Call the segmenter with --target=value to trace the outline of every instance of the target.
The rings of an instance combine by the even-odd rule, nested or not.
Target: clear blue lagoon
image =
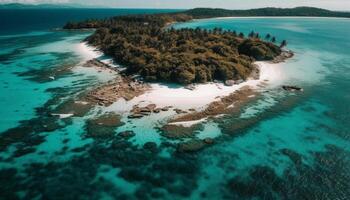
[[[81,115],[63,119],[51,118],[50,113],[66,101],[71,101],[98,84],[111,80],[114,75],[81,66],[92,56],[81,49],[81,42],[92,32],[84,31],[55,31],[51,29],[63,26],[65,22],[93,18],[103,18],[116,15],[142,13],[169,12],[174,10],[79,9],[75,10],[0,10],[0,108],[0,194],[8,200],[17,197],[24,199],[227,199],[350,199],[350,74],[350,20],[337,18],[230,18],[197,20],[174,25],[175,28],[210,28],[218,27],[247,34],[253,30],[261,35],[272,34],[280,41],[284,39],[288,41],[288,49],[295,51],[295,57],[280,65],[284,84],[303,86],[305,92],[294,95],[287,94],[278,87],[270,87],[258,100],[243,107],[240,115],[227,116],[203,123],[204,128],[195,136],[201,139],[208,137],[215,138],[215,144],[195,154],[179,154],[173,151],[177,141],[169,141],[162,137],[158,128],[164,121],[158,118],[135,120],[121,119],[126,124],[115,130],[115,134],[125,130],[133,130],[137,135],[129,140],[101,140],[86,136],[86,121],[109,110],[98,106]],[[143,145],[147,142],[154,142],[158,145],[156,153],[144,150]],[[248,124],[240,128],[241,123]]]

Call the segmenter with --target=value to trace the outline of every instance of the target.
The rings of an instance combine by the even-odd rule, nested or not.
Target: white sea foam
[[[176,126],[180,125],[184,127],[190,127],[197,124],[201,123],[207,120],[207,118],[202,118],[204,119],[189,121],[185,121],[177,122],[169,123],[169,125],[178,125]]]
[[[74,114],[50,114],[53,116],[57,116],[61,119],[63,119],[68,118],[74,116]]]
[[[76,50],[82,58],[82,62],[85,62],[89,60],[97,58],[102,56],[103,54],[102,52],[97,50],[96,48],[89,45],[85,42],[82,42],[76,45]]]

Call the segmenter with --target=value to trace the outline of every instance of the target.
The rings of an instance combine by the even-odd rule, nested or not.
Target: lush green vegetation
[[[205,18],[220,17],[243,16],[306,16],[329,17],[343,17],[350,18],[350,12],[345,12],[333,11],[322,9],[310,7],[299,7],[295,8],[265,8],[245,10],[230,10],[222,9],[200,8],[193,9],[183,12],[195,18]]]
[[[191,20],[193,17],[186,14],[181,13],[177,14],[168,14],[146,15],[124,16],[116,17],[104,20],[90,20],[79,23],[68,23],[65,28],[70,29],[93,28],[97,28],[96,32],[86,39],[89,43],[99,48],[104,52],[114,58],[118,63],[127,67],[126,74],[139,74],[148,81],[158,81],[175,82],[185,84],[197,82],[206,82],[215,80],[242,79],[247,79],[251,74],[255,68],[252,63],[256,60],[271,60],[282,52],[280,47],[270,42],[261,40],[259,34],[253,32],[246,38],[243,33],[237,33],[233,31],[228,31],[217,28],[212,30],[192,29],[183,29],[177,30],[167,27],[168,24],[174,22],[182,22]],[[275,38],[266,36],[267,41]]]

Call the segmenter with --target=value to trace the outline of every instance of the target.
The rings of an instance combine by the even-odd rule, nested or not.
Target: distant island
[[[220,9],[198,8],[176,13],[120,16],[102,20],[89,20],[76,23],[72,22],[65,24],[64,29],[80,29],[93,28],[97,29],[95,33],[86,39],[89,44],[94,46],[113,58],[120,64],[126,67],[125,75],[139,75],[148,82],[171,82],[183,84],[212,82],[216,80],[225,81],[231,80],[241,81],[258,76],[258,70],[254,63],[255,61],[284,60],[283,55],[281,59],[282,48],[287,45],[287,41],[276,44],[276,38],[270,34],[262,36],[257,33],[252,32],[247,36],[242,33],[216,28],[212,30],[198,29],[182,29],[178,30],[171,28],[170,24],[178,22],[187,22],[194,19],[236,16],[325,16],[350,17],[349,13],[336,12],[315,8],[299,7],[291,9],[267,8],[237,11]],[[282,54],[289,58],[291,55]]]
[[[311,17],[337,17],[350,18],[350,12],[331,11],[329,10],[311,7],[307,7],[285,8],[276,8],[270,7],[272,8],[264,8],[244,10],[231,10],[223,9],[201,8],[196,8],[183,12],[197,19],[205,18],[222,17],[241,17],[262,16],[277,16],[281,17],[286,16]]]
[[[10,3],[8,4],[0,4],[0,9],[63,9],[82,8],[94,8],[92,7],[86,6],[78,4],[30,4],[14,3]]]

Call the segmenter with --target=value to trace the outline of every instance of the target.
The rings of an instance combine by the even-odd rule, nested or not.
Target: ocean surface
[[[61,119],[51,115],[56,111],[68,111],[75,106],[74,100],[95,86],[113,79],[116,75],[81,66],[88,60],[95,57],[96,53],[86,50],[80,42],[92,32],[74,31],[51,31],[67,22],[91,18],[102,18],[114,15],[141,13],[170,12],[169,10],[88,10],[0,10],[0,109],[0,194],[3,199],[213,199],[350,199],[350,191],[350,19],[313,18],[234,18],[198,20],[181,24],[176,24],[174,28],[210,28],[219,27],[247,34],[252,30],[263,35],[269,33],[275,36],[279,42],[285,39],[288,43],[287,48],[295,52],[295,57],[280,65],[281,75],[280,84],[297,85],[304,88],[304,92],[293,94],[284,91],[278,86],[268,86],[261,91],[261,97],[242,108],[241,113],[205,122],[195,136],[201,139],[210,137],[215,139],[215,144],[196,153],[175,153],[174,147],[178,141],[170,141],[162,137],[158,127],[165,121],[157,117],[138,120],[129,120],[122,118],[124,125],[113,130],[116,135],[123,130],[133,130],[137,135],[127,140],[116,136],[108,139],[93,137],[87,129],[88,120],[118,108],[112,106],[107,108],[97,106],[92,108],[80,107],[77,116]],[[143,146],[148,142],[155,142],[156,146]]]

